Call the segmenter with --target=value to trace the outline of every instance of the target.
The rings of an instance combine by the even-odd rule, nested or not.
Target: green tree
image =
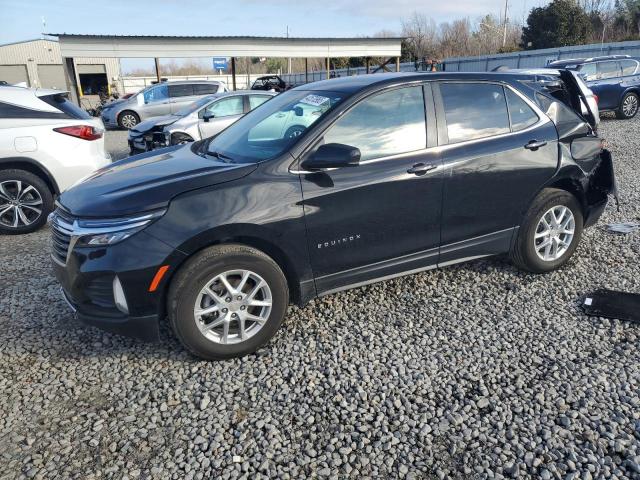
[[[528,16],[527,24],[523,29],[521,46],[526,49],[538,49],[583,44],[587,43],[590,36],[592,26],[590,18],[576,0],[554,0],[545,7],[533,8]]]
[[[286,72],[287,68],[287,60],[283,58],[268,58],[265,63],[266,71],[271,74],[281,72]]]

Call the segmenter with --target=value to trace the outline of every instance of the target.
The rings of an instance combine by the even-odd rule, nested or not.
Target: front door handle
[[[423,175],[432,170],[436,169],[437,165],[421,163],[417,163],[407,170],[407,173],[418,175]]]
[[[547,145],[547,141],[542,141],[532,140],[523,147],[530,150],[535,151],[544,146]]]

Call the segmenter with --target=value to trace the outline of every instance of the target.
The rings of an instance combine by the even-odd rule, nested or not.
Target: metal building
[[[24,82],[30,87],[54,88],[64,90],[68,88],[65,76],[62,57],[58,40],[48,39],[36,39],[0,45],[0,79],[12,84]],[[79,87],[79,95],[96,95],[100,89],[111,90],[120,76],[120,66],[118,58],[102,58],[91,57],[79,59],[75,63],[76,83]]]

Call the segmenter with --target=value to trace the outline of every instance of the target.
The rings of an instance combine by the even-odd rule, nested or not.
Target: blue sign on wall
[[[215,70],[226,69],[227,69],[227,58],[221,57],[217,58],[213,58],[213,67]]]

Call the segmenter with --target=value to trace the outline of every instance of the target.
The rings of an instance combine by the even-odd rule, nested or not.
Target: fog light
[[[128,315],[129,313],[128,307],[122,286],[117,276],[115,276],[113,282],[113,291],[116,307],[122,312]]]

